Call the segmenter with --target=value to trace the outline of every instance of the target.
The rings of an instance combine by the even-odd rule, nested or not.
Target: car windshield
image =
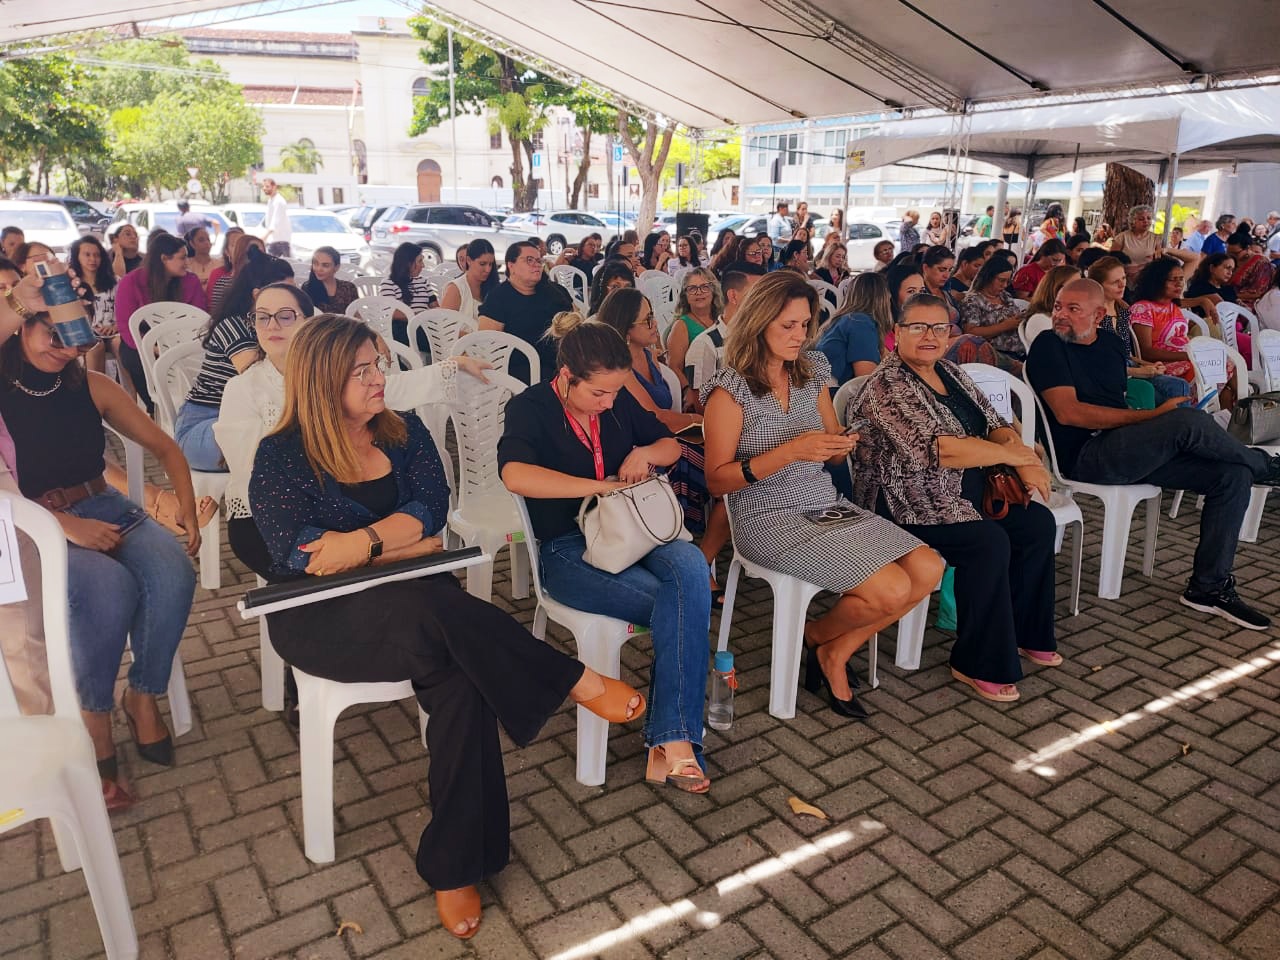
[[[291,214],[289,218],[291,227],[295,231],[303,233],[343,233],[347,232],[342,225],[341,221],[335,216],[324,214]]]
[[[723,219],[714,224],[709,227],[709,231],[722,230],[736,230],[744,224],[750,218],[746,216],[736,216]]]
[[[171,233],[175,233],[179,214],[176,210],[172,211],[161,211],[153,211],[154,221],[151,228],[160,227]],[[194,209],[192,213],[199,215],[219,225],[222,231],[227,230],[230,226],[220,214],[204,209]]]
[[[69,215],[61,208],[52,208],[47,211],[9,208],[0,207],[0,221],[5,226],[16,226],[25,231],[54,231],[74,228]]]
[[[265,215],[265,211],[238,211],[238,215],[242,225],[248,227],[256,227],[260,225],[264,219]]]

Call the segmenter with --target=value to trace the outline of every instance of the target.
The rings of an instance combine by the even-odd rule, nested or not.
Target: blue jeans
[[[1180,377],[1164,374],[1150,377],[1150,382],[1155,392],[1155,403],[1157,407],[1170,398],[1190,396],[1190,384]]]
[[[616,575],[589,565],[583,559],[585,539],[575,530],[540,545],[542,583],[553,599],[576,609],[651,627],[654,655],[644,728],[645,745],[651,747],[674,741],[690,741],[700,753],[709,658],[710,587],[707,562],[696,545],[681,541],[657,547],[633,566]]]
[[[178,410],[174,430],[176,440],[192,469],[209,472],[226,472],[227,468],[221,451],[214,437],[213,428],[219,416],[219,408],[208,406],[187,401]]]
[[[192,603],[195,585],[194,566],[174,536],[149,517],[125,535],[119,547],[109,554],[68,544],[68,591],[71,653],[74,677],[82,709],[102,713],[112,708],[114,686],[127,639],[132,649],[133,661],[128,674],[129,685],[138,692],[159,695],[167,690],[172,660],[181,640]],[[66,513],[80,517],[118,524],[140,508],[120,494],[110,489],[74,504]]]

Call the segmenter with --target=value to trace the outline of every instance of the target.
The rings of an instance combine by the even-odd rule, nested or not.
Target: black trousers
[[[142,401],[149,415],[154,416],[154,403],[148,391],[145,375],[139,352],[121,340],[119,347],[119,357],[127,372],[139,397]]]
[[[1048,651],[1056,650],[1054,619],[1054,546],[1056,525],[1051,511],[1035,502],[1026,507],[1011,506],[1004,520],[982,519],[968,522],[936,525],[901,525],[906,530],[938,551],[947,563],[955,569],[954,589],[956,601],[958,636],[951,652],[950,664],[967,677],[1000,684],[1015,683],[1022,675],[1017,647]]]
[[[532,741],[583,674],[584,665],[534,638],[507,613],[466,593],[451,573],[425,579],[384,584],[356,594],[273,614],[268,617],[272,642],[283,659],[307,673],[335,681],[362,682],[411,681],[420,705],[428,713],[429,785],[432,819],[422,833],[417,854],[417,872],[436,890],[467,886],[501,870],[509,860],[509,808],[497,722],[521,747]]]

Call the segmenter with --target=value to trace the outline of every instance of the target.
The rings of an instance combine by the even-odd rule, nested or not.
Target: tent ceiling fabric
[[[1021,99],[1042,90],[1068,92],[1190,79],[1183,63],[1202,73],[1225,76],[1280,70],[1275,38],[1280,27],[1280,4],[1274,0],[1236,0],[1224,16],[1207,15],[1204,0],[994,0],[966,4],[935,0],[668,0],[656,10],[642,0],[537,0],[517,5],[501,0],[430,0],[427,6],[692,128],[883,111],[888,106],[949,108],[964,100]],[[8,42],[134,21],[174,18],[237,5],[226,0],[159,0],[147,6],[135,0],[0,0],[0,29]]]

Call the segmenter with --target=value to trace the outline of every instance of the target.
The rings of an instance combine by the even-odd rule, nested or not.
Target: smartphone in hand
[[[871,422],[865,418],[855,418],[849,422],[843,431],[843,435],[848,436],[854,434],[861,434],[869,430],[871,426]]]

